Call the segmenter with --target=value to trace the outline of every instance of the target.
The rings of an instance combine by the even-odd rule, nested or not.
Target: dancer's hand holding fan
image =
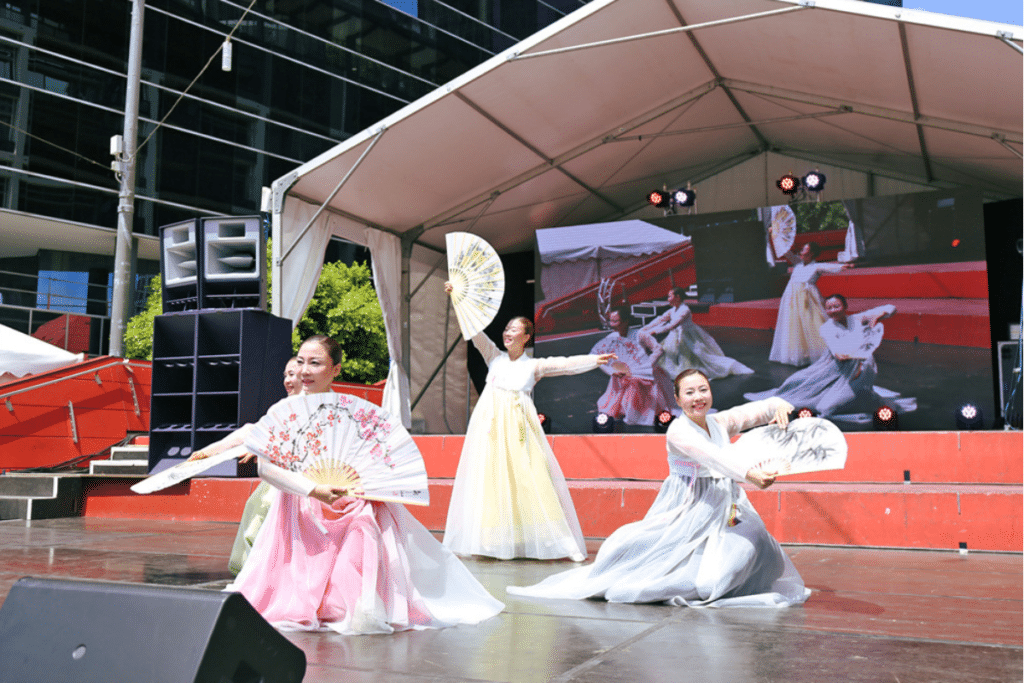
[[[756,463],[753,468],[775,476],[779,476],[844,468],[847,455],[847,444],[841,430],[826,419],[806,417],[793,420],[784,429],[775,423],[753,429],[741,435],[739,439],[727,447],[740,453],[743,458]]]
[[[278,402],[254,426],[245,442],[245,448],[275,465],[302,474],[316,484],[345,490],[347,495],[365,499],[428,506],[429,498],[425,465],[416,445],[399,420],[372,403],[350,395],[331,393],[318,393],[291,397]]]
[[[469,340],[485,328],[494,318],[502,300],[504,289],[504,271],[496,251],[483,239],[470,233],[455,232],[446,234],[449,293],[464,339]]]

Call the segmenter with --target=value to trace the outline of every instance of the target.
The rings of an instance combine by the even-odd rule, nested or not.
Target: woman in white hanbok
[[[726,356],[719,345],[710,334],[693,322],[690,308],[683,302],[684,290],[675,286],[668,292],[668,300],[671,308],[641,329],[650,334],[668,333],[661,345],[665,351],[657,362],[668,376],[673,378],[686,369],[697,369],[710,379],[722,378],[732,374],[751,374],[755,371],[736,360]]]
[[[826,346],[819,333],[819,328],[827,319],[822,298],[815,282],[824,273],[837,273],[853,267],[853,263],[819,263],[815,261],[821,249],[815,242],[809,242],[803,246],[798,257],[791,250],[782,256],[794,265],[790,279],[781,297],[769,359],[776,362],[799,366],[815,360],[825,352]]]
[[[539,421],[532,397],[532,388],[542,377],[583,373],[611,361],[613,354],[565,357],[531,358],[525,354],[525,347],[533,333],[532,322],[522,317],[511,320],[503,332],[504,353],[482,332],[471,339],[488,364],[487,382],[471,415],[453,487],[443,542],[446,547],[460,555],[479,555],[503,559],[522,557],[541,559],[569,558],[581,562],[586,556],[584,540],[567,485]]]
[[[647,603],[654,602],[694,606],[785,606],[803,603],[810,593],[792,563],[769,533],[737,481],[746,481],[764,489],[776,479],[727,448],[732,437],[746,429],[773,421],[785,429],[792,406],[777,397],[711,414],[712,394],[707,378],[697,370],[687,370],[676,379],[676,398],[684,415],[672,422],[666,435],[670,474],[643,520],[618,528],[602,545],[593,564],[557,574],[531,587],[507,587],[509,594],[537,597],[575,599],[602,598],[611,602]]]
[[[846,298],[834,293],[824,303],[829,318],[820,328],[820,335],[829,349],[811,365],[794,373],[777,388],[743,395],[749,400],[758,400],[776,395],[797,406],[812,408],[821,416],[836,420],[865,424],[871,422],[873,412],[884,404],[898,412],[904,413],[916,410],[916,399],[902,397],[896,392],[873,385],[878,372],[873,352],[881,338],[870,341],[870,331],[883,319],[895,315],[896,309],[890,304],[848,315]]]
[[[630,425],[651,426],[659,413],[666,410],[678,414],[678,409],[672,400],[671,377],[657,363],[663,352],[662,346],[649,334],[641,330],[630,330],[631,317],[627,306],[614,308],[608,315],[608,324],[613,330],[592,348],[591,354],[614,354],[617,360],[600,368],[611,377],[606,390],[598,400],[597,407],[599,411]]]

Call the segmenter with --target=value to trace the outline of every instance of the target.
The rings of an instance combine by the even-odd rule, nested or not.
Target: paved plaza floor
[[[806,605],[788,609],[698,609],[653,605],[610,604],[602,601],[547,601],[506,596],[505,585],[532,583],[571,565],[564,562],[467,560],[467,565],[489,591],[507,604],[504,613],[477,626],[373,636],[341,636],[331,633],[287,634],[307,654],[306,682],[374,682],[414,683],[435,681],[512,682],[573,681],[648,683],[691,681],[727,683],[854,681],[928,682],[1022,681],[1022,555],[794,546],[786,548],[813,593]],[[51,521],[0,521],[0,601],[21,576],[100,580],[220,589],[229,581],[227,562],[236,524],[70,518]],[[591,559],[600,542],[592,541]]]

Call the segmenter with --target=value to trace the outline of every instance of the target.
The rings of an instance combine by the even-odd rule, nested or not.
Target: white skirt
[[[611,602],[640,603],[665,602],[676,605],[703,606],[788,606],[804,602],[810,593],[786,554],[768,532],[743,491],[731,480],[702,477],[695,480],[672,474],[664,483],[650,510],[642,520],[619,528],[604,542],[593,564],[556,574],[533,586],[506,588],[510,594],[534,597],[576,599],[603,598]]]

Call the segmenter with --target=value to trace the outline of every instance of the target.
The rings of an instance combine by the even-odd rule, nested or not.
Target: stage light
[[[695,191],[689,188],[681,188],[673,192],[673,201],[676,206],[689,207],[694,205],[696,197]]]
[[[883,405],[874,412],[873,419],[873,424],[876,431],[893,431],[898,430],[898,415],[892,408]]]
[[[805,175],[802,180],[805,188],[810,192],[820,193],[823,189],[826,182],[826,175],[816,170]]]
[[[654,428],[656,433],[666,433],[674,418],[673,414],[667,410],[663,410],[656,415],[654,422]]]
[[[954,238],[951,242],[951,246],[954,248],[958,247],[962,241],[958,238]]]
[[[983,428],[983,414],[980,408],[974,404],[968,402],[960,406],[955,413],[956,425],[958,430],[975,430]]]
[[[659,208],[670,208],[672,201],[672,196],[667,190],[651,190],[647,196],[647,201],[652,205]]]
[[[817,417],[817,412],[813,408],[807,407],[799,407],[790,413],[790,420],[796,420],[794,419]]]
[[[552,422],[550,418],[546,414],[542,412],[538,412],[538,418],[542,428],[545,434],[550,434],[552,426]]]
[[[800,179],[788,173],[777,180],[777,186],[784,194],[791,195],[795,195],[800,187]]]
[[[612,417],[604,413],[598,413],[593,420],[593,433],[613,433],[615,421]]]

